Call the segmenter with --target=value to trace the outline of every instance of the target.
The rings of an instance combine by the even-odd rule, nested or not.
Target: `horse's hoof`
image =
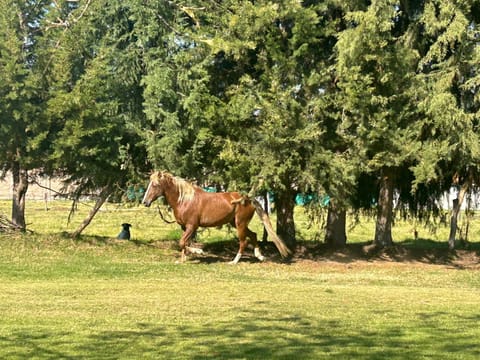
[[[257,246],[254,250],[254,254],[257,259],[262,262],[265,261],[265,257],[261,254],[260,250]]]
[[[239,252],[235,257],[229,264],[234,265],[238,263],[242,256],[241,252],[240,254]]]

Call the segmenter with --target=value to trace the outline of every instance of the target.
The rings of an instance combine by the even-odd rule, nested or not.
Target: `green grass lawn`
[[[182,265],[176,265],[177,251],[174,240],[180,235],[175,225],[163,225],[155,209],[127,208],[109,204],[79,240],[72,240],[61,232],[72,231],[88,212],[89,205],[81,205],[73,223],[67,226],[69,203],[54,202],[46,212],[41,204],[30,204],[27,210],[27,221],[34,233],[14,236],[0,235],[0,358],[11,359],[258,359],[419,359],[423,358],[454,359],[477,359],[480,355],[478,340],[480,336],[480,266],[471,266],[463,269],[446,264],[431,264],[427,262],[369,260],[352,258],[344,261],[299,259],[287,264],[275,260],[259,263],[250,257],[234,266],[218,261],[202,261],[202,257]],[[215,229],[199,234],[202,242],[233,238],[234,233]],[[123,221],[132,223],[133,242],[114,240]],[[353,241],[362,242],[369,235],[355,235],[355,231],[367,232],[357,226],[348,237]],[[2,202],[0,211],[5,213],[8,203]],[[410,233],[404,235],[405,242],[412,238]],[[404,224],[406,234],[410,225]]]

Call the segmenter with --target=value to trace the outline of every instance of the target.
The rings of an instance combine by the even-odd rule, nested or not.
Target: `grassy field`
[[[233,267],[224,262],[235,255],[236,247],[232,231],[216,229],[200,233],[200,242],[211,244],[213,253],[181,265],[174,264],[178,254],[175,241],[180,235],[176,225],[163,225],[155,209],[127,208],[109,204],[97,217],[81,239],[74,241],[62,232],[73,231],[90,209],[90,204],[80,205],[72,223],[66,225],[70,203],[52,202],[46,212],[41,202],[28,204],[26,216],[33,234],[9,236],[0,234],[0,358],[11,359],[264,359],[416,359],[427,358],[450,359],[479,359],[480,283],[477,239],[472,239],[472,249],[461,254],[474,260],[457,267],[458,254],[442,256],[445,244],[435,242],[442,237],[440,230],[435,236],[420,228],[422,258],[394,257],[383,254],[374,257],[356,256],[354,252],[320,253],[318,257],[299,256],[289,263],[281,263],[275,254],[269,254],[269,261],[260,264],[251,255]],[[364,222],[349,232],[349,242],[361,243],[373,237],[372,223]],[[407,248],[412,246],[412,223],[398,223],[393,236]],[[132,224],[133,241],[114,240],[125,220]],[[299,232],[303,239],[314,238],[316,231],[305,227]],[[306,218],[299,208],[297,226],[306,225]],[[0,212],[8,213],[9,202],[0,202]],[[213,251],[225,244],[226,251]],[[255,220],[254,228],[260,232],[260,225]],[[428,247],[434,247],[437,252],[429,252]]]

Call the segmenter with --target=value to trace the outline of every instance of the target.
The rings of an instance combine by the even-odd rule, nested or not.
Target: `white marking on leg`
[[[240,259],[242,255],[241,253],[237,253],[236,257],[228,264],[237,264]]]
[[[203,249],[199,248],[191,247],[186,247],[186,249],[190,252],[194,254],[201,255],[205,254],[204,253]]]
[[[187,261],[187,257],[185,249],[182,249],[181,254],[181,263],[185,263]]]
[[[254,252],[255,257],[259,259],[260,261],[264,261],[265,259],[265,258],[261,253],[260,249],[257,247],[255,247]]]

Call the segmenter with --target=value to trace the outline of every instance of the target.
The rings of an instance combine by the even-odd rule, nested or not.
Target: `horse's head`
[[[160,197],[164,195],[164,189],[165,173],[159,171],[153,173],[150,177],[150,181],[146,191],[143,198],[142,202],[145,206],[149,207],[153,201]]]

